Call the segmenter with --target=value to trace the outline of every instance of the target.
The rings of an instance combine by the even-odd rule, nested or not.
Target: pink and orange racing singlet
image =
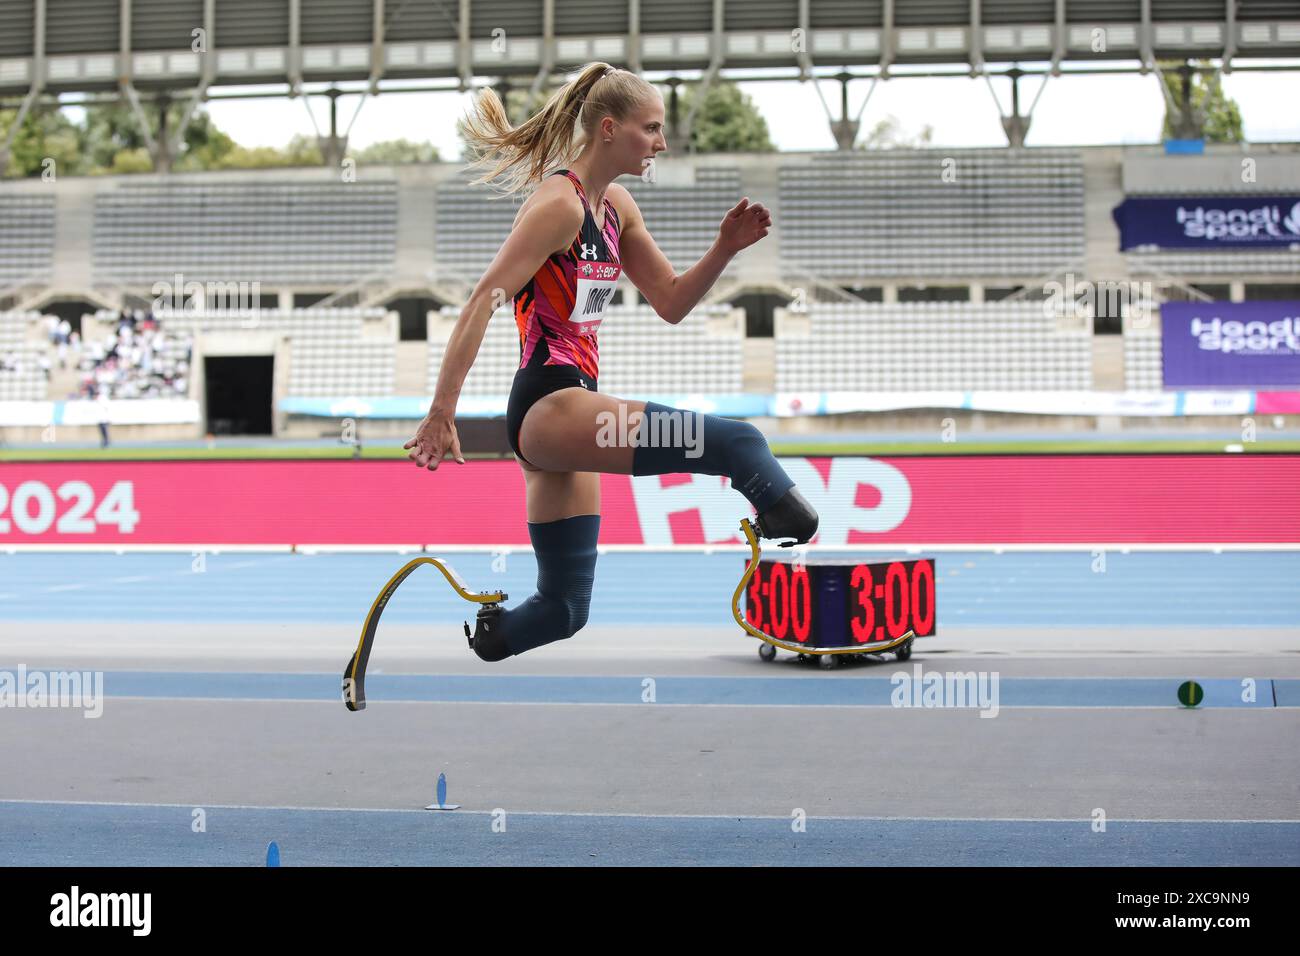
[[[514,315],[520,339],[520,369],[542,366],[566,365],[575,366],[594,378],[598,377],[597,330],[612,300],[621,271],[619,251],[620,222],[616,210],[607,197],[604,201],[605,217],[603,229],[598,227],[579,178],[568,170],[557,170],[554,174],[564,174],[572,181],[584,207],[584,220],[577,236],[566,252],[553,254],[514,298]]]

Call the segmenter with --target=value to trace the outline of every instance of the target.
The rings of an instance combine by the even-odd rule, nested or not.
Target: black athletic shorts
[[[547,394],[567,387],[584,387],[591,391],[597,391],[597,381],[577,367],[570,365],[540,365],[529,368],[521,368],[516,372],[509,397],[506,420],[509,444],[514,452],[526,461],[519,447],[519,434],[525,415],[532,405]]]

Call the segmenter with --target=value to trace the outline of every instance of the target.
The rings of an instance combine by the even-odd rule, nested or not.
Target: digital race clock
[[[883,643],[902,636],[910,629],[918,638],[936,633],[935,564],[931,559],[879,562],[847,562],[841,559],[811,559],[799,565],[789,561],[762,560],[757,567],[745,595],[745,616],[750,625],[776,638],[813,647],[861,646],[864,652],[870,652],[872,643]]]

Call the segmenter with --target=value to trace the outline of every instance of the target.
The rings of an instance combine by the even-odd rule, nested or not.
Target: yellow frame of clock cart
[[[751,555],[744,573],[733,595],[732,608],[734,619],[749,635],[773,647],[804,655],[814,655],[857,654],[885,652],[898,647],[917,636],[910,628],[899,638],[869,646],[855,645],[836,647],[814,647],[775,638],[752,626],[746,619],[740,607],[741,597],[759,564],[761,555],[757,534],[751,521],[746,518],[741,520],[740,527],[751,549]]]

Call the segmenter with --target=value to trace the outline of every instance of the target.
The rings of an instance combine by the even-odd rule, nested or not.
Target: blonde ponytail
[[[491,184],[499,190],[499,198],[511,195],[531,184],[540,182],[551,169],[567,167],[589,142],[600,119],[609,114],[620,121],[659,93],[652,85],[634,73],[598,61],[586,66],[575,79],[556,92],[537,113],[518,127],[512,127],[502,101],[493,88],[481,90],[464,121],[464,135],[471,152],[478,155],[468,167],[497,163],[491,171],[471,184]]]

